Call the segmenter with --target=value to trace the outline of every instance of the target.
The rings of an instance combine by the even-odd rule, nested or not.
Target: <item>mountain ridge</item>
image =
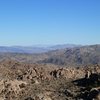
[[[68,44],[64,44],[66,45],[59,45],[45,46],[0,46],[0,52],[3,53],[8,53],[6,52],[13,53],[42,53],[47,52],[53,50],[61,49],[68,48],[72,48],[80,45]]]
[[[95,64],[100,64],[100,45],[87,45],[89,46],[85,46],[70,48],[60,49],[48,51],[49,52],[37,53],[23,53],[25,52],[21,53],[7,53],[9,52],[4,53],[6,52],[2,53],[1,51],[0,56],[0,61],[8,59],[9,61],[9,59],[21,62],[28,63],[35,63],[52,64],[63,66],[63,65],[66,66],[78,66],[82,65]]]
[[[49,54],[48,58],[47,58],[42,61],[39,61],[45,63],[49,63],[61,65],[78,65],[93,64],[100,64],[100,45],[88,45],[90,46],[85,46],[72,48],[68,48],[60,50],[56,50],[54,51],[48,52],[48,56]]]

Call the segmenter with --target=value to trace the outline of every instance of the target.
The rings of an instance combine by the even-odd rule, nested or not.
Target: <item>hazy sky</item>
[[[100,44],[100,0],[0,0],[0,45],[26,45],[45,44],[65,44],[69,43],[74,44]]]

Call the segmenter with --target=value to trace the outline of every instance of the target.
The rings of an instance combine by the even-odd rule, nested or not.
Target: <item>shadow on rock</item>
[[[99,86],[100,84],[100,74],[99,74],[94,73],[90,75],[89,78],[85,77],[86,78],[82,78],[74,81],[72,82],[78,86],[86,87],[93,86]]]
[[[82,87],[85,87],[83,88],[80,89],[80,94],[76,97],[84,100],[92,100],[97,99],[95,100],[100,100],[100,74],[94,73],[92,73],[92,75],[91,73],[89,77],[87,77],[73,81],[75,85]]]

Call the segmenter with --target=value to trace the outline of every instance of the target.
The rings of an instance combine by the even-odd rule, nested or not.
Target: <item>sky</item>
[[[82,45],[100,44],[100,0],[0,0],[0,45],[3,46],[10,46],[14,45],[27,46],[35,45],[39,44],[44,45],[66,44],[84,44]]]

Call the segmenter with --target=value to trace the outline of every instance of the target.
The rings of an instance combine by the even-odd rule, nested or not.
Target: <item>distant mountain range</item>
[[[69,45],[60,45],[56,46],[46,47],[41,48],[37,47],[0,47],[0,61],[5,60],[15,60],[20,62],[29,63],[52,64],[58,65],[73,66],[83,65],[84,67],[84,65],[93,64],[100,64],[100,45],[91,45],[85,46]]]
[[[30,47],[26,46],[27,47],[21,46],[10,46],[12,47],[4,46],[0,46],[0,52],[3,53],[41,53],[48,52],[48,51],[60,49],[71,48],[79,46],[80,45],[67,44],[65,45],[61,45],[47,46],[28,46]]]
[[[47,63],[61,65],[75,65],[73,66],[77,65],[75,66],[80,65],[95,64],[100,64],[100,45],[91,45],[89,46],[85,46],[79,47],[69,48],[60,50],[56,50],[51,52],[48,52],[48,57],[45,59],[39,62],[42,63]]]

